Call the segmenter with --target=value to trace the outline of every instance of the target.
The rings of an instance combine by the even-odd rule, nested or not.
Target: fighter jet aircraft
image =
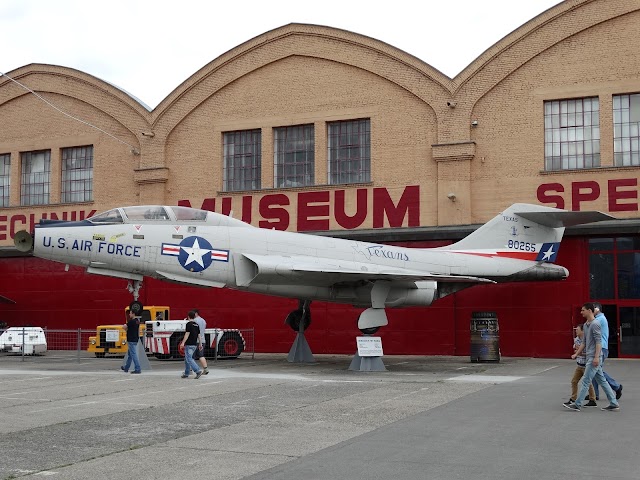
[[[299,299],[299,308],[289,314],[286,321],[296,331],[304,331],[310,320],[310,301],[315,300],[349,304],[366,308],[359,316],[358,327],[365,333],[374,333],[380,327],[388,324],[385,307],[427,306],[437,299],[474,285],[485,283],[565,279],[569,273],[564,267],[553,264],[566,226],[612,219],[609,215],[598,212],[574,212],[528,204],[514,204],[464,239],[452,245],[437,248],[417,249],[257,228],[231,217],[208,211],[176,206],[133,206],[113,209],[81,221],[42,220],[33,233],[22,231],[15,236],[15,246],[22,251],[33,251],[34,256],[68,264],[84,266],[89,273],[128,279],[135,301],[144,276],[192,285],[242,290]]]

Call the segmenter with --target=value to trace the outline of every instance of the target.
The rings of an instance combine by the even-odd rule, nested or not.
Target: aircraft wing
[[[387,280],[392,281],[428,281],[478,283],[496,283],[492,280],[471,276],[436,274],[422,271],[370,263],[357,262],[320,257],[294,256],[289,257],[272,255],[240,254],[236,272],[237,276],[236,280],[240,286],[247,286],[252,283],[266,283],[284,281],[317,285],[329,285],[337,283],[349,283],[361,281]],[[251,263],[247,270],[247,260]]]

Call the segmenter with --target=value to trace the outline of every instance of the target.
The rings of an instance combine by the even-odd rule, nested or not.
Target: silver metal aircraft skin
[[[34,256],[58,262],[86,267],[86,272],[131,280],[135,299],[144,276],[191,285],[234,289],[299,299],[300,307],[287,318],[297,326],[308,318],[310,301],[315,300],[349,304],[367,308],[360,316],[357,327],[369,333],[388,323],[384,307],[427,306],[439,298],[476,284],[517,281],[562,280],[570,274],[566,268],[553,264],[566,226],[612,219],[609,215],[598,212],[574,212],[530,204],[514,204],[462,240],[449,246],[425,249],[408,248],[257,228],[236,219],[209,211],[173,206],[136,206],[116,208],[81,221],[41,221],[32,234],[23,230],[15,236],[16,247],[23,252],[33,250]]]

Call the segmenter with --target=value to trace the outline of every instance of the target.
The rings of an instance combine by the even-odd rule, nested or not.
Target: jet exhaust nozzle
[[[15,234],[14,240],[14,244],[18,251],[25,253],[32,251],[33,247],[33,237],[28,231],[22,230]]]

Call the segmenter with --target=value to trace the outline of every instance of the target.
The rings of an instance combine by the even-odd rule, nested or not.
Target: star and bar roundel
[[[180,264],[183,268],[191,272],[199,272],[208,268],[213,261],[228,262],[229,254],[229,250],[214,249],[210,243],[205,238],[197,236],[185,237],[179,244],[162,243],[162,255],[177,256]]]

